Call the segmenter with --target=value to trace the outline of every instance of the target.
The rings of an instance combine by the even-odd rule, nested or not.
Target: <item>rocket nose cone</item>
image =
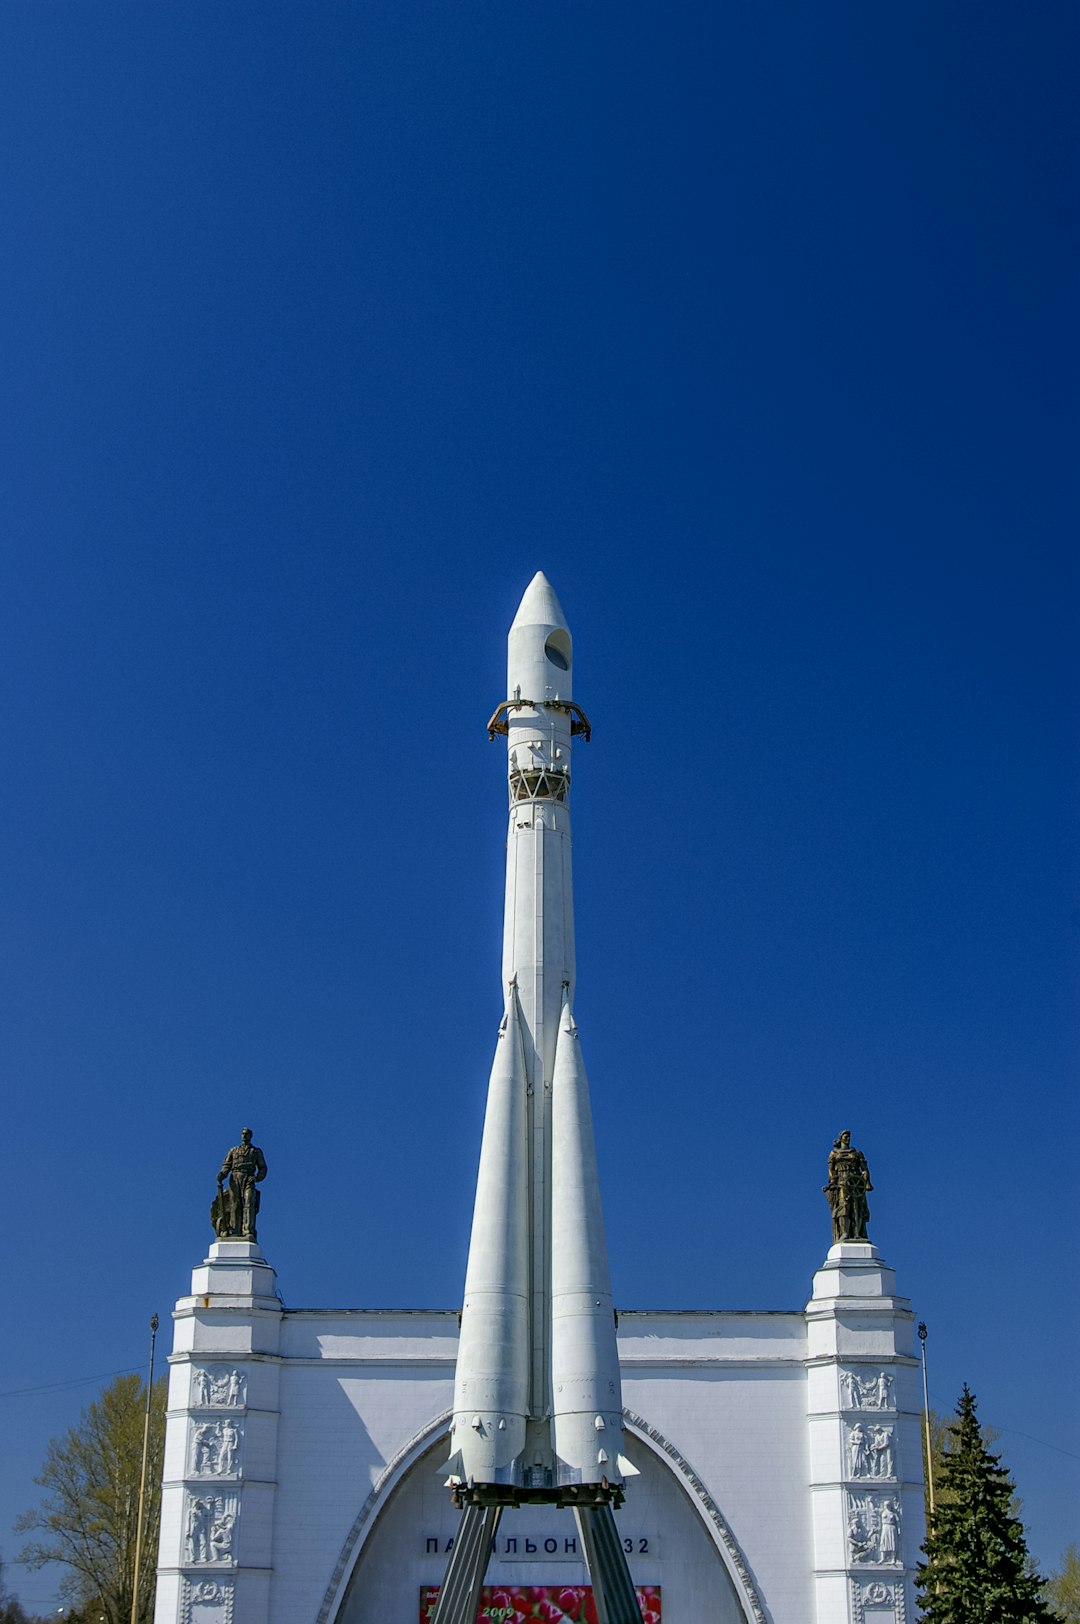
[[[552,587],[543,572],[537,572],[526,590],[508,634],[508,695],[524,697],[530,704],[555,700],[568,701],[572,698],[572,639],[564,614]]]
[[[527,626],[544,626],[569,631],[565,616],[552,586],[542,571],[537,571],[524,594],[512,623],[511,631]]]

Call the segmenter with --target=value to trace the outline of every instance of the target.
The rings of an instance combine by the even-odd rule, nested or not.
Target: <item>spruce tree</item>
[[[922,1616],[927,1624],[1055,1624],[1056,1617],[1040,1598],[1044,1581],[1031,1570],[1022,1525],[1010,1508],[1016,1491],[1007,1471],[999,1463],[1001,1457],[988,1452],[977,1419],[975,1398],[965,1384],[950,1432],[940,1483],[942,1491],[924,1550],[927,1560],[918,1570],[917,1584],[922,1594]]]

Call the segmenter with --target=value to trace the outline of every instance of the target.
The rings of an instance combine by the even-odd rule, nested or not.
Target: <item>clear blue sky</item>
[[[458,1306],[486,1080],[498,1014],[505,764],[483,724],[503,692],[506,626],[535,568],[551,575],[576,635],[576,691],[596,727],[575,765],[580,1023],[590,1067],[616,1296],[622,1306],[799,1307],[830,1238],[821,1185],[831,1139],[849,1125],[875,1176],[872,1232],[930,1330],[932,1391],[942,1409],[970,1382],[1020,1484],[1036,1555],[1050,1565],[1077,1529],[1074,1265],[1076,806],[1077,8],[1070,3],[712,4],[477,0],[287,4],[7,1],[0,14],[2,438],[0,589],[0,1064],[5,1100],[3,1393],[138,1365],[151,1311],[167,1314],[211,1238],[206,1216],[220,1155],[249,1121],[270,1162],[261,1233],[288,1305]],[[89,1386],[1,1400],[0,1548],[10,1561],[46,1439],[76,1418]],[[29,1603],[52,1602],[52,1576],[19,1580]]]

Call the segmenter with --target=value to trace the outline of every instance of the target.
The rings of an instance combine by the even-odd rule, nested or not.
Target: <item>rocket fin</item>
[[[489,1084],[466,1277],[456,1372],[451,1462],[459,1462],[455,1475],[481,1483],[520,1484],[529,1388],[529,1224],[527,1082],[521,1020],[516,988],[511,988],[497,1043]]]
[[[621,1384],[613,1306],[603,1226],[588,1085],[576,1026],[566,997],[558,1032],[552,1086],[551,1258],[553,1439],[559,1483],[585,1483],[618,1480],[623,1469]]]

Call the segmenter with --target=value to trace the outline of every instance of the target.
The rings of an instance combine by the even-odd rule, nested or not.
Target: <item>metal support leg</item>
[[[574,1507],[574,1513],[585,1554],[600,1624],[641,1624],[641,1613],[610,1503]]]
[[[431,1624],[475,1624],[483,1584],[502,1508],[498,1506],[484,1506],[468,1503],[464,1508]]]

